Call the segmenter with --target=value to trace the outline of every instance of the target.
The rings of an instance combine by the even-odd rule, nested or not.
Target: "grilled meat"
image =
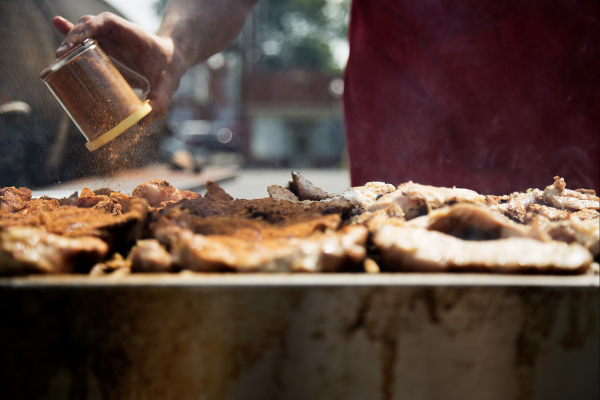
[[[363,186],[350,188],[350,189],[335,196],[346,198],[351,200],[359,207],[364,210],[369,211],[376,205],[378,200],[384,196],[395,191],[396,189],[393,185],[380,182],[368,182]]]
[[[32,199],[28,188],[3,188],[0,198],[0,274],[80,272],[121,275],[131,272],[216,271],[329,272],[349,270],[375,272],[380,268],[373,259],[383,260],[383,270],[414,271],[486,271],[505,272],[582,273],[589,270],[592,257],[600,253],[598,199],[591,190],[566,190],[564,181],[556,176],[554,184],[542,191],[534,189],[505,196],[483,196],[467,189],[439,188],[406,182],[398,187],[375,181],[340,193],[327,193],[294,171],[289,189],[273,185],[268,188],[269,198],[251,200],[235,199],[214,182],[208,182],[206,195],[178,190],[165,181],[153,180],[136,187],[133,198],[106,188],[94,190],[85,189],[65,199]],[[376,251],[367,255],[367,236]]]
[[[60,203],[55,199],[46,198],[36,199],[32,199],[31,191],[26,188],[7,187],[7,188],[0,189],[0,216],[11,214],[33,214],[39,211],[46,211],[60,207]]]
[[[516,223],[507,218],[497,214],[485,207],[466,203],[461,203],[435,210],[427,215],[416,218],[406,223],[404,226],[422,228],[447,234],[463,240],[493,240],[512,237],[540,237],[536,231],[532,232],[532,228],[521,224]]]
[[[280,186],[276,185],[272,185],[267,188],[267,190],[269,197],[275,200],[282,200],[296,203],[300,201],[297,196],[289,190]]]
[[[349,222],[356,224],[366,224],[372,232],[382,225],[389,224],[402,225],[405,220],[410,220],[427,214],[431,211],[444,206],[459,203],[485,204],[486,198],[477,193],[466,189],[448,188],[442,188],[415,184],[410,181],[399,186],[395,191],[391,190],[376,197],[374,201],[369,202],[364,213],[354,218]]]
[[[268,192],[270,197],[276,200],[284,200],[293,202],[297,202],[301,201],[303,207],[318,210],[318,212],[341,212],[346,219],[353,215],[360,215],[369,211],[379,198],[395,190],[395,186],[379,182],[369,182],[365,186],[349,188],[343,192],[330,194],[315,186],[305,178],[296,172],[292,172],[293,181],[289,183],[289,190],[275,185],[268,188]]]
[[[216,235],[208,236],[197,234],[173,224],[157,231],[155,235],[159,241],[169,244],[174,266],[180,269],[187,269],[199,272],[235,271],[240,272],[334,272],[360,265],[366,255],[365,244],[367,237],[367,230],[363,227],[346,227],[337,232],[317,232],[305,238],[281,237],[263,240],[249,240],[235,236],[225,235]]]
[[[556,175],[554,184],[546,187],[543,193],[543,197],[547,204],[558,209],[565,209],[569,211],[574,211],[591,210],[598,211],[600,206],[600,199],[596,196],[594,191],[589,190],[577,191],[566,189],[566,184],[564,180]]]
[[[565,210],[558,209],[538,204],[531,204],[527,209],[523,223],[530,223],[534,218],[538,216],[542,216],[552,221],[557,221],[567,219],[570,217],[571,213]]]
[[[367,210],[380,198],[384,195],[393,192],[396,188],[392,185],[379,182],[370,182],[363,186],[350,188],[343,192],[330,194],[319,188],[314,185],[297,172],[292,172],[293,181],[289,183],[289,190],[275,185],[268,188],[270,197],[279,200],[286,200],[294,202],[299,201],[303,201],[305,205],[309,206],[312,202],[343,204],[347,207],[352,207]]]
[[[366,222],[374,235],[374,243],[389,267],[397,264],[399,269],[418,270],[490,270],[504,272],[521,269],[525,271],[552,273],[580,273],[589,269],[592,255],[598,256],[598,232],[600,228],[596,213],[593,193],[565,190],[563,179],[555,178],[555,187],[549,187],[543,192],[533,188],[525,193],[514,193],[509,196],[485,196],[487,207],[481,206],[481,198],[477,196],[463,198],[466,202],[432,210],[427,214],[404,223],[397,219],[393,227],[390,222],[395,220],[379,215]],[[400,185],[398,191],[387,196],[400,199],[394,203],[409,205],[403,192],[405,185]],[[448,201],[439,199],[429,203],[438,206]],[[540,204],[550,202],[555,205],[560,204],[561,209]],[[581,258],[582,251],[587,249],[589,258]],[[581,260],[579,264],[573,264],[572,260]],[[565,247],[564,243],[570,243],[572,247]],[[563,209],[567,205],[572,212]],[[585,220],[578,218],[579,213]],[[526,257],[528,250],[532,254]]]
[[[149,234],[165,246],[172,256],[173,266],[177,269],[189,269],[197,271],[276,271],[280,272],[317,271],[333,271],[361,263],[366,253],[365,246],[367,231],[364,227],[344,228],[340,229],[342,221],[341,214],[354,208],[353,203],[340,197],[330,197],[322,201],[307,200],[300,202],[291,192],[279,187],[270,187],[271,198],[251,200],[233,199],[214,183],[207,187],[207,194],[202,198],[182,201],[152,213],[149,226]],[[302,178],[302,184],[309,182]],[[297,173],[296,180],[301,178]]]
[[[0,275],[21,275],[31,273],[40,273],[44,274],[59,273],[88,272],[92,266],[102,259],[108,252],[108,245],[98,238],[87,236],[81,236],[76,238],[64,237],[51,233],[40,227],[15,226],[0,232]]]
[[[14,187],[6,187],[0,190],[0,214],[11,214],[25,209],[29,200],[31,199],[31,191],[26,188],[22,188],[18,189]]]
[[[155,220],[148,225],[151,235],[167,226],[174,225],[187,229],[195,233],[207,236],[211,235],[234,236],[248,240],[258,240],[282,237],[286,238],[295,237],[304,238],[315,232],[335,231],[341,226],[341,219],[339,214],[324,215],[320,214],[288,214],[286,218],[272,217],[268,215],[254,215],[247,213],[240,213],[240,215],[213,215],[204,217],[190,212],[182,207],[174,207],[162,213],[159,217],[155,215],[150,218]]]
[[[532,220],[531,225],[539,232],[543,232],[554,240],[569,243],[577,243],[587,249],[597,258],[600,253],[600,218],[581,220],[576,215],[572,215],[567,219],[552,221],[542,216],[538,216]]]
[[[99,203],[107,199],[109,196],[94,193],[93,191],[87,188],[84,188],[75,202],[74,202],[73,206],[80,208],[93,208]]]
[[[114,253],[111,259],[107,261],[96,264],[90,271],[89,274],[91,276],[102,276],[110,274],[114,277],[119,276],[128,275],[131,271],[131,260],[125,259],[118,253]]]
[[[310,200],[317,201],[326,199],[330,197],[328,193],[314,185],[297,172],[292,171],[292,176],[293,180],[289,184],[290,190],[302,201],[306,200]]]
[[[76,192],[69,197],[60,200],[48,199],[59,203],[57,207],[73,206],[77,208],[93,208],[103,210],[114,215],[121,215],[130,211],[132,198],[119,192],[114,192],[109,189],[99,189],[93,191],[87,188],[83,188],[79,197]]]
[[[572,213],[572,215],[582,220],[585,220],[596,219],[600,217],[600,212],[589,208],[587,209],[583,209],[583,210]]]
[[[524,193],[514,193],[508,196],[486,196],[486,201],[490,209],[498,213],[506,216],[518,222],[527,224],[539,214],[551,220],[555,221],[569,219],[572,214],[581,219],[594,219],[599,217],[598,206],[598,199],[593,190],[580,190],[574,191],[566,189],[564,179],[555,176],[555,183],[542,191],[538,189],[530,189]]]
[[[71,196],[56,200],[58,201],[60,206],[73,206],[79,197],[78,192],[74,192]]]
[[[164,180],[151,180],[138,186],[133,190],[132,195],[135,198],[145,199],[151,207],[159,207],[163,206],[167,203],[179,201],[186,198],[188,199],[192,199],[200,197],[199,194],[189,191],[180,191]]]
[[[227,193],[216,183],[207,180],[206,187],[207,191],[205,195],[205,199],[215,202],[228,202],[233,200],[233,197]],[[187,197],[190,198],[195,198],[200,196],[194,197]]]
[[[461,272],[499,272],[508,273],[523,272],[573,274],[585,273],[590,269],[593,260],[589,251],[577,244],[566,245],[558,241],[544,242],[528,238],[511,238],[483,241],[467,241],[442,233],[421,228],[386,226],[378,230],[374,236],[373,241],[380,253],[386,269],[391,271],[442,272],[454,271]]]
[[[139,240],[136,245],[132,250],[129,256],[129,259],[131,263],[131,270],[134,272],[170,272],[173,266],[171,254],[167,252],[165,248],[155,239]]]
[[[384,196],[376,202],[379,208],[396,206],[404,212],[404,219],[409,220],[415,218],[421,215],[425,215],[432,210],[436,209],[445,205],[450,205],[456,203],[471,203],[484,205],[486,202],[485,196],[480,195],[476,192],[467,189],[451,188],[442,188],[416,184],[412,182],[408,182],[398,186],[395,191]]]
[[[40,228],[50,233],[68,238],[75,238],[89,236],[99,238],[109,245],[110,252],[127,252],[135,242],[141,237],[148,210],[148,206],[145,200],[133,199],[130,204],[130,210],[122,215],[112,215],[103,209],[92,208],[90,209],[68,206],[28,215],[23,214],[6,216],[0,219],[0,232],[5,231],[12,227],[22,226]]]
[[[538,189],[531,189],[524,193],[514,193],[509,196],[486,196],[486,202],[490,209],[511,219],[517,222],[523,223],[525,222],[528,208],[533,205],[538,205],[542,197],[543,192]]]
[[[273,198],[253,199],[254,200],[233,199],[220,188],[217,183],[207,186],[207,192],[203,198],[185,199],[176,204],[170,204],[165,206],[162,212],[168,213],[171,208],[178,207],[200,217],[208,217],[218,215],[246,219],[261,218],[273,223],[287,219],[293,219],[316,214],[335,214],[348,215],[356,208],[355,204],[347,200],[338,197],[320,201],[311,201],[293,202],[285,200],[277,200]]]

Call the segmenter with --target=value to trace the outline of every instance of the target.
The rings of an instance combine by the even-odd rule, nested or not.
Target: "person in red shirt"
[[[592,188],[599,191],[600,41],[600,10],[598,1],[494,1],[459,0],[437,1],[353,0],[349,35],[350,55],[345,75],[345,114],[352,183],[356,185],[375,180],[396,183],[410,180],[423,184],[464,187],[488,194],[500,194],[534,187],[543,188],[552,183],[555,175],[563,176],[570,188]]]
[[[499,1],[452,0],[444,1],[353,0],[349,33],[350,55],[345,73],[344,106],[352,185],[361,185],[369,181],[381,181],[396,184],[410,180],[428,185],[465,187],[487,194],[503,194],[551,184],[555,175],[563,176],[570,188],[589,188],[600,190],[599,168],[600,86],[600,10],[598,1],[570,2],[565,0]],[[89,36],[95,38],[107,53],[115,55],[150,79],[153,89],[149,95],[155,119],[163,115],[184,71],[224,48],[238,33],[257,0],[171,0],[156,36],[110,13],[82,17],[75,25],[59,17],[54,18],[54,26],[67,37],[57,52],[58,57]]]

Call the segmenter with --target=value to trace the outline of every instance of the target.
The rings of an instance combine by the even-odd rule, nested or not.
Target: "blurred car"
[[[241,128],[237,122],[225,121],[193,120],[187,120],[174,124],[171,128],[177,137],[188,146],[192,148],[203,148],[208,150],[229,151],[242,151]]]
[[[159,153],[160,161],[168,165],[175,170],[185,170],[197,173],[201,172],[207,164],[209,155],[207,150],[201,147],[190,147],[180,140],[172,136],[167,136],[162,142],[159,147]]]

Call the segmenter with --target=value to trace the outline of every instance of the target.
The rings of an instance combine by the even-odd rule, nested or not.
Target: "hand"
[[[151,90],[147,96],[154,111],[141,121],[141,125],[146,125],[153,120],[165,116],[167,112],[170,99],[177,89],[182,75],[185,71],[181,58],[176,55],[172,39],[155,35],[147,31],[141,27],[111,13],[106,12],[95,16],[86,15],[82,17],[74,24],[59,16],[53,18],[53,26],[66,37],[56,52],[56,56],[60,57],[76,45],[91,37],[96,40],[105,53],[112,56],[143,75],[150,81]]]

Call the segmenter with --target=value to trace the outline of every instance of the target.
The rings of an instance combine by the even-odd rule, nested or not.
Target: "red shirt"
[[[353,186],[376,180],[396,184],[410,180],[422,184],[470,188],[485,194],[504,194],[533,187],[542,188],[553,183],[555,174],[565,178],[568,188],[591,188],[599,191],[600,63],[600,10],[598,1],[569,2],[565,0],[499,1],[451,0],[445,1],[353,0],[349,37],[350,55],[345,76],[344,107]]]

